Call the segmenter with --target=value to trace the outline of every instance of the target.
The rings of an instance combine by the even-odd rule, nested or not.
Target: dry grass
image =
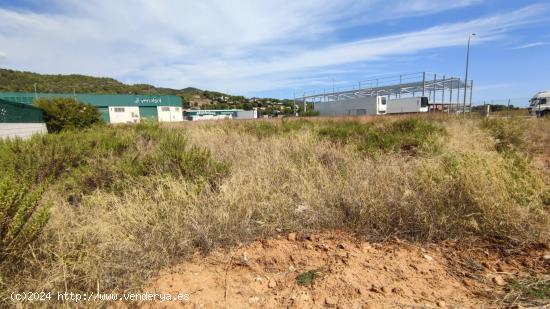
[[[278,229],[298,231],[303,230],[345,229],[377,240],[394,235],[418,241],[434,241],[467,237],[498,238],[513,242],[550,242],[549,212],[542,200],[547,186],[541,172],[533,168],[530,157],[518,151],[504,155],[497,150],[498,141],[474,119],[423,119],[437,128],[439,133],[419,136],[437,147],[420,148],[415,153],[401,148],[385,148],[375,154],[358,150],[355,142],[340,142],[325,138],[318,132],[335,124],[325,119],[292,122],[266,121],[188,123],[147,130],[155,138],[171,132],[185,132],[188,145],[208,149],[213,161],[229,168],[226,174],[214,182],[197,182],[187,176],[165,172],[127,177],[117,188],[99,186],[85,192],[77,203],[67,200],[65,182],[59,181],[50,187],[45,198],[54,204],[49,221],[39,238],[21,254],[22,260],[16,265],[3,265],[3,291],[23,290],[138,290],[143,281],[163,267],[181,260],[198,248],[206,252],[217,246],[245,242],[259,236],[272,234]],[[381,129],[404,119],[398,117],[390,120],[370,119],[360,121]],[[147,153],[149,144],[143,142],[138,150]],[[548,122],[536,122],[537,126],[548,128]],[[417,140],[415,144],[422,145],[427,141]]]

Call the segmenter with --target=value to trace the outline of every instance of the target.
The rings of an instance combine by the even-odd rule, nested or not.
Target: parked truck
[[[528,108],[530,115],[535,115],[539,117],[544,117],[550,115],[550,90],[546,91],[543,91],[536,94],[533,97],[530,101],[530,104]]]

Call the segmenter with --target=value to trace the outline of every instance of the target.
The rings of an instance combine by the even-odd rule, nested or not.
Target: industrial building
[[[326,89],[305,93],[299,98],[295,98],[296,104],[303,104],[305,109],[308,104],[312,104],[314,110],[319,112],[320,116],[348,116],[420,113],[435,111],[445,111],[449,113],[468,112],[472,104],[473,81],[465,82],[457,77],[449,77],[432,73],[423,72],[379,78],[359,82],[354,86],[334,88],[328,91]]]
[[[221,110],[198,110],[190,109],[184,111],[184,118],[189,121],[206,120],[232,119],[253,119],[257,118],[257,111],[256,109],[248,111],[244,110],[235,109]]]
[[[133,123],[138,122],[142,119],[146,119],[163,122],[170,122],[183,121],[183,115],[182,102],[180,96],[168,95],[143,95],[121,94],[76,94],[30,93],[8,92],[10,93],[0,93],[0,99],[8,101],[30,105],[37,99],[68,98],[97,107],[106,123]]]
[[[42,110],[36,107],[26,104],[12,102],[0,99],[0,139],[9,138],[28,138],[34,134],[47,133],[47,128],[43,118]]]

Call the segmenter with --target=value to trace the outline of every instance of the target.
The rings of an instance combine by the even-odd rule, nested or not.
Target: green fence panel
[[[0,123],[42,123],[44,122],[42,110],[41,109],[27,104],[12,102],[0,99]]]

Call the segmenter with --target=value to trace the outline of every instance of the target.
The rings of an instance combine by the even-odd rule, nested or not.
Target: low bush
[[[40,201],[45,187],[45,183],[36,187],[28,177],[18,177],[12,171],[8,171],[0,175],[0,261],[5,260],[11,260],[19,254],[24,247],[28,244],[37,236],[48,219],[49,215],[49,205],[40,206]]]
[[[72,99],[66,98],[56,98],[52,99],[38,99],[34,104],[42,109],[47,127],[50,133],[59,132],[63,130],[78,129],[86,128],[94,125],[103,123],[101,116],[97,108],[91,105],[78,102]]]
[[[275,123],[270,122],[266,121],[255,121],[251,122],[244,122],[243,125],[244,133],[254,135],[261,139],[275,135],[280,133],[280,127]]]
[[[378,125],[374,123],[363,124],[358,122],[348,121],[336,122],[324,127],[319,130],[319,135],[337,143],[346,144],[352,144],[356,145],[358,150],[373,155],[382,152],[401,152],[413,154],[419,151],[428,151],[432,152],[437,149],[438,135],[444,134],[444,130],[439,126],[422,119],[409,118],[404,120],[399,120]]]
[[[310,117],[319,116],[320,114],[320,112],[319,111],[315,111],[310,109],[305,112],[301,111],[300,114],[301,117]]]
[[[523,121],[516,119],[484,119],[481,123],[481,127],[489,131],[491,135],[496,141],[496,146],[497,151],[502,152],[520,150],[524,144],[525,140],[526,126]]]

